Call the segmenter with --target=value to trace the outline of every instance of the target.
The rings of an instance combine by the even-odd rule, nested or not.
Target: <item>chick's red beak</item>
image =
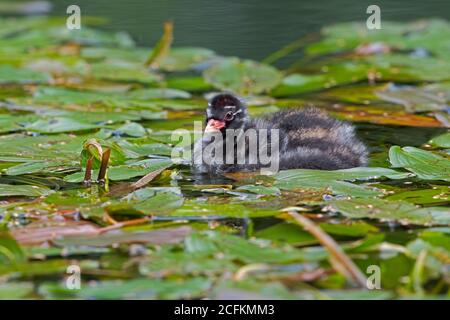
[[[220,120],[210,119],[207,124],[205,130],[205,132],[216,132],[220,130],[225,127],[225,122]]]

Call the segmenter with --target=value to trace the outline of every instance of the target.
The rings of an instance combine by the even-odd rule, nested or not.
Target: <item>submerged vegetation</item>
[[[234,298],[329,299],[448,298],[450,282],[450,214],[449,203],[450,161],[449,105],[450,95],[450,24],[438,19],[405,24],[385,23],[382,30],[369,31],[363,25],[348,23],[325,27],[321,34],[294,42],[260,62],[222,56],[206,48],[172,47],[171,24],[166,24],[164,35],[154,49],[138,47],[126,33],[108,33],[86,25],[80,30],[67,31],[61,18],[0,18],[0,298]],[[356,123],[359,136],[371,147],[370,167],[334,171],[288,170],[269,177],[252,174],[230,174],[222,178],[198,180],[191,175],[189,166],[172,162],[170,155],[175,144],[170,131],[180,128],[192,130],[194,120],[202,120],[206,93],[226,89],[245,96],[254,115],[294,106],[314,105],[329,111],[332,116]],[[71,264],[81,267],[81,288],[72,290],[66,286],[67,269]],[[373,266],[380,268],[380,289],[368,290],[365,279],[373,275]],[[277,63],[288,54],[299,59],[282,71]]]

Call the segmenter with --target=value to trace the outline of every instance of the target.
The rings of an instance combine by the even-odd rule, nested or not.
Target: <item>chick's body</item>
[[[257,163],[249,163],[248,158],[257,150],[258,155],[262,148],[265,153],[270,155],[271,145],[275,136],[271,133],[273,128],[277,130],[278,146],[277,169],[281,170],[301,168],[331,170],[363,166],[367,165],[367,150],[365,146],[356,136],[352,125],[329,117],[326,113],[316,108],[295,108],[252,119],[248,117],[245,106],[237,97],[235,103],[231,103],[233,95],[227,94],[222,94],[210,102],[207,112],[207,123],[216,121],[214,115],[219,112],[222,107],[230,108],[230,104],[235,106],[234,111],[240,118],[229,121],[218,121],[222,124],[216,133],[222,135],[224,139],[212,139],[207,135],[195,143],[195,148],[207,148],[212,143],[216,143],[215,147],[222,150],[221,162],[210,161],[208,154],[203,154],[203,161],[199,160],[199,152],[194,165],[196,172],[204,172],[217,173],[239,171],[255,171],[265,166],[257,156]],[[226,143],[227,128],[240,129],[245,133],[253,129],[257,132],[266,131],[268,135],[267,143],[258,142],[257,149],[253,149],[249,145],[245,145],[246,162],[241,164],[237,160],[237,152],[234,153],[234,163],[225,162],[226,155],[231,151],[226,149]],[[218,104],[220,97],[226,97],[226,103]],[[235,139],[234,144],[235,151],[237,143]]]
[[[258,119],[254,119],[249,121],[248,127],[275,129],[279,129],[279,134],[280,140],[279,149],[280,155],[279,170],[301,168],[331,170],[363,166],[367,165],[367,151],[365,145],[356,137],[353,126],[347,123],[331,118],[324,112],[316,108],[310,108],[303,109],[296,108],[285,111],[281,111]]]

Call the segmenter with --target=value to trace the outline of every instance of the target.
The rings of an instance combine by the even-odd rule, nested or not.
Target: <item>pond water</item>
[[[175,23],[174,41],[175,46],[198,46],[212,49],[221,54],[261,60],[277,49],[301,37],[320,30],[323,26],[342,22],[353,21],[364,22],[367,18],[366,10],[369,5],[376,4],[381,7],[382,21],[410,21],[422,18],[438,17],[450,20],[450,2],[446,0],[424,1],[420,0],[378,1],[365,0],[359,1],[350,0],[316,1],[288,0],[271,1],[249,0],[188,0],[130,0],[126,1],[114,0],[79,0],[75,2],[81,7],[82,14],[106,17],[111,21],[104,29],[119,31],[127,30],[142,45],[151,46],[158,40],[163,22],[170,19]],[[64,15],[68,5],[73,4],[71,0],[54,0],[54,15]]]

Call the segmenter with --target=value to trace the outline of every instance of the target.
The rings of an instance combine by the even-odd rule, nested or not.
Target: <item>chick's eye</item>
[[[229,121],[233,120],[234,119],[234,115],[233,112],[227,112],[224,117],[224,120]]]

